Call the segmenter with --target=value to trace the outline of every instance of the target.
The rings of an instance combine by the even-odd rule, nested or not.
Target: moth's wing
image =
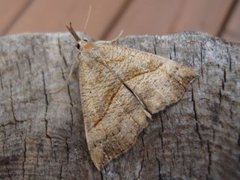
[[[130,148],[136,140],[137,136],[148,124],[144,113],[140,104],[135,98],[109,70],[92,58],[84,58],[80,60],[79,70],[80,82],[80,92],[82,108],[85,126],[85,132],[90,156],[98,170],[102,169],[108,162]],[[103,57],[99,56],[99,61]],[[110,56],[105,58],[111,58]]]
[[[128,86],[134,93],[136,93],[143,102],[147,107],[147,108],[152,114],[164,109],[167,106],[180,100],[190,83],[195,79],[197,75],[196,71],[192,68],[176,62],[172,60],[159,56],[149,53],[137,50],[119,46],[111,46],[105,45],[104,48],[108,49],[112,49],[112,51],[105,51],[107,56],[113,57],[110,59],[106,58],[105,62]]]
[[[97,49],[99,51],[93,60],[88,58],[80,60],[80,90],[85,126],[86,135],[89,151],[92,159],[97,168],[100,169],[110,161],[129,149],[135,142],[138,134],[147,126],[147,120],[142,106],[137,99],[113,74],[113,73],[99,62],[103,62],[125,82],[131,89],[135,93],[136,93],[145,104],[150,112],[154,113],[165,108],[166,106],[176,102],[182,97],[188,85],[194,78],[196,74],[191,68],[178,64],[168,59],[148,53],[118,46],[107,45],[101,44]]]

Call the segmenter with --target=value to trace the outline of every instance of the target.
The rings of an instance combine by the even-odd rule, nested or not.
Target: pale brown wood
[[[29,34],[1,37],[0,42],[0,162],[0,179],[174,179],[240,179],[239,157],[240,153],[240,126],[239,122],[240,114],[240,88],[239,84],[240,78],[240,65],[239,60],[240,44],[227,43],[206,34],[198,33],[182,33],[166,36],[146,36],[123,38],[118,43],[171,58],[182,63],[192,65],[199,73],[199,79],[189,88],[181,101],[162,112],[154,115],[153,120],[149,122],[149,127],[141,134],[133,148],[109,164],[102,172],[98,172],[91,161],[86,145],[84,131],[84,123],[82,116],[77,73],[74,73],[68,84],[62,91],[55,93],[51,92],[62,87],[69,73],[70,65],[77,57],[78,52],[74,50],[72,37],[68,34],[60,33],[56,34]]]
[[[227,40],[229,40],[235,42],[240,42],[240,1],[238,1],[236,5],[236,7],[234,7],[234,11],[230,17],[230,18],[223,32],[222,37]]]
[[[188,31],[190,30],[208,32],[214,35],[217,35],[233,41],[238,41],[239,37],[239,7],[234,8],[233,5],[238,4],[237,0],[214,0],[210,1],[206,0],[171,0],[167,1],[163,0],[149,0],[151,1],[139,0],[135,1],[131,0],[121,0],[117,1],[107,0],[102,1],[94,0],[89,1],[79,0],[71,0],[67,1],[61,0],[54,0],[50,1],[44,0],[39,1],[25,0],[20,0],[16,2],[2,0],[0,8],[1,19],[0,24],[0,34],[8,34],[28,32],[53,32],[66,31],[65,26],[71,21],[76,29],[83,31],[83,27],[86,20],[87,13],[90,5],[93,7],[90,19],[86,31],[93,37],[97,39],[114,39],[122,29],[126,35],[131,34],[167,34],[175,32]]]
[[[234,0],[200,0],[202,1],[196,0],[185,0],[183,8],[182,7],[181,12],[178,17],[172,28],[173,33],[174,32],[185,31],[200,31],[209,33],[216,36],[223,23],[225,19],[226,14],[227,15]]]
[[[15,1],[3,0],[1,1],[0,10],[0,15],[1,19],[0,26],[0,35],[2,35],[6,34],[9,30],[22,14],[23,13],[24,13],[27,7],[31,4],[31,0],[21,0]]]
[[[207,32],[214,35],[218,32],[230,7],[234,0],[200,0],[171,0],[167,1],[163,0],[152,0],[145,4],[145,0],[139,0],[133,2],[116,25],[113,28],[108,37],[115,37],[113,36],[123,28],[126,34],[164,34],[176,32],[189,31],[198,31]]]
[[[83,30],[84,26],[87,16],[90,5],[92,5],[92,10],[90,18],[87,27],[86,31],[94,37],[99,38],[105,31],[108,27],[111,22],[118,14],[122,6],[128,1],[124,0],[117,1],[107,0],[102,1],[96,0],[89,1],[79,0],[72,0],[68,1],[62,0],[50,0],[52,1],[44,0],[39,1],[34,1],[32,5],[26,12],[14,25],[10,30],[9,33],[30,32],[47,32],[66,31],[66,24],[69,24],[71,21],[78,30]]]
[[[119,20],[112,29],[109,30],[109,34],[105,36],[109,38],[114,38],[115,34],[122,29],[124,30],[124,34],[162,34],[166,33],[170,31],[170,27],[174,24],[178,17],[178,13],[180,12],[184,5],[182,0],[172,0],[168,1],[162,0],[151,0],[146,3],[145,0],[140,0],[132,2]]]

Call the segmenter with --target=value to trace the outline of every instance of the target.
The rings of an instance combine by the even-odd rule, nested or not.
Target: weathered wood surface
[[[61,88],[68,76],[71,62],[77,57],[77,52],[73,46],[73,40],[68,33],[58,34],[26,34],[0,37],[0,152],[0,179],[171,179],[175,178],[186,179],[240,179],[240,45],[228,43],[202,33],[182,33],[166,36],[145,36],[122,38],[119,43],[135,48],[165,56],[192,66],[199,72],[199,79],[194,82],[180,102],[155,115],[153,120],[140,136],[132,149],[109,164],[102,172],[98,172],[91,161],[86,145],[79,93],[78,73],[74,73],[67,86],[61,91],[57,93],[50,92]]]

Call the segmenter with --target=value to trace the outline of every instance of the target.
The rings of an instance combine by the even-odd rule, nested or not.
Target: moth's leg
[[[79,55],[80,57],[80,52],[78,55],[78,58],[72,62],[69,74],[66,80],[67,85],[69,81],[75,68],[76,68],[76,61],[77,63],[80,59]]]
[[[52,94],[57,93],[64,89],[64,87],[68,85],[69,81],[76,66],[75,67],[76,63],[77,61],[78,63],[78,59],[77,59],[73,61],[71,65],[70,71],[66,80],[67,81],[65,81],[63,86],[57,90],[49,92]]]

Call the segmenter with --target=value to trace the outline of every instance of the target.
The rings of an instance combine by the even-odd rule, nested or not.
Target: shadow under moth
[[[79,73],[80,93],[85,129],[87,143],[91,158],[97,169],[100,170],[113,159],[130,149],[136,141],[139,133],[148,126],[147,118],[151,119],[152,115],[164,109],[168,106],[179,101],[183,96],[190,83],[197,77],[197,73],[190,67],[185,66],[174,61],[157,55],[113,44],[113,41],[101,41],[89,42],[80,38],[76,33],[70,24],[67,28],[77,42],[77,47],[79,50]]]

